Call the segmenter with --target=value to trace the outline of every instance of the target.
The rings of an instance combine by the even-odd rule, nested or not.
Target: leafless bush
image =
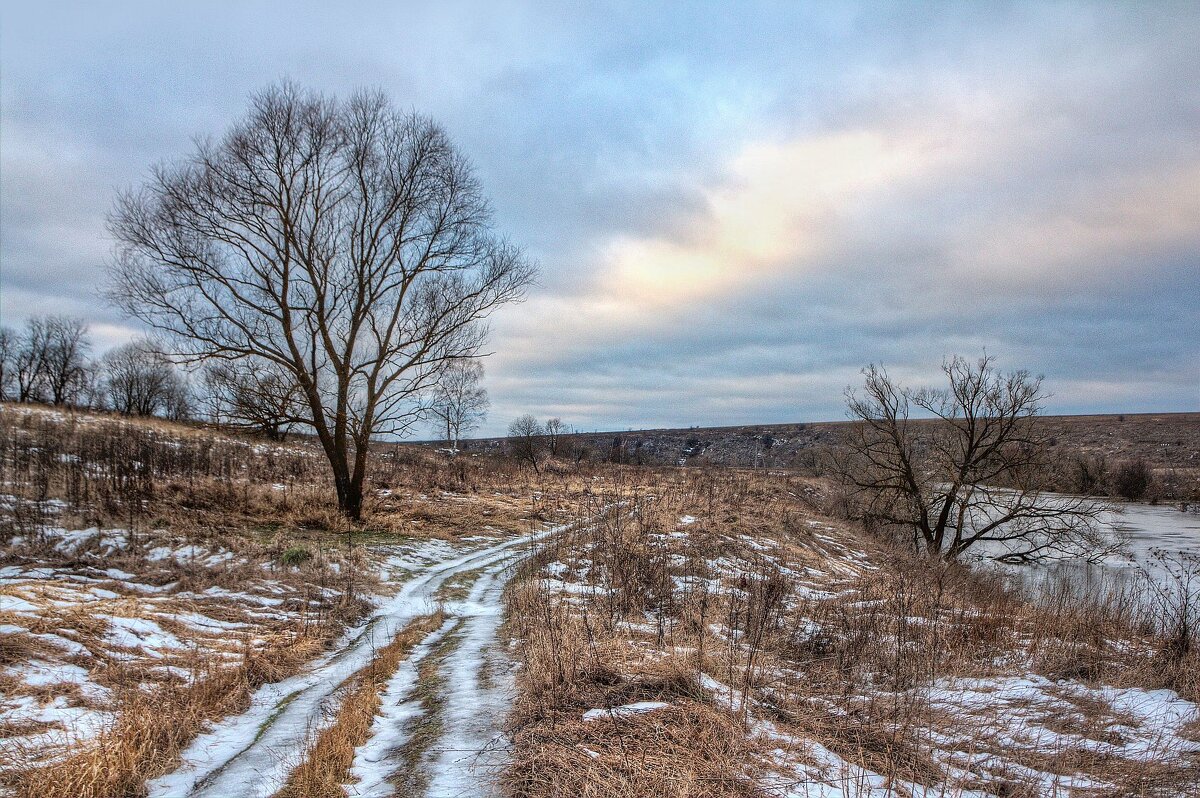
[[[1139,458],[1134,460],[1122,462],[1112,471],[1111,478],[1112,489],[1115,494],[1129,501],[1138,501],[1145,497],[1152,484],[1152,473],[1147,463],[1144,459]]]

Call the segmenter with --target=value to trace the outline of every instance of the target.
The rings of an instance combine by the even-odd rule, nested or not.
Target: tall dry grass
[[[1079,769],[1116,785],[1114,793],[1187,795],[1200,781],[1166,749],[1145,758],[1089,753],[1086,746],[1023,751],[996,745],[1002,726],[966,728],[929,697],[932,691],[957,679],[1031,673],[1097,686],[1170,687],[1185,697],[1195,698],[1195,625],[1179,620],[1188,588],[1153,603],[1130,592],[1106,591],[1101,601],[1064,586],[1030,595],[996,574],[915,556],[813,511],[821,490],[791,477],[731,472],[642,472],[605,496],[592,496],[591,505],[620,504],[596,523],[565,534],[532,560],[509,590],[509,627],[521,654],[520,697],[512,719],[516,758],[506,781],[511,795],[530,798],[568,793],[633,795],[747,794],[747,769],[761,768],[778,740],[754,740],[740,721],[769,720],[791,735],[820,743],[850,766],[866,768],[891,784],[917,783],[951,795],[985,786],[1012,795],[1038,795],[1038,783],[1023,767],[1070,774]],[[966,777],[945,767],[939,735],[952,731],[969,739],[967,755],[1011,761],[1011,772]],[[582,722],[582,711],[640,700],[667,700],[672,708],[605,724]],[[697,706],[716,713],[733,726],[714,726],[742,742],[716,747],[688,721]],[[543,583],[545,564],[577,561],[587,569],[566,568],[563,579],[590,583],[564,593]],[[1080,699],[1074,710],[1103,739],[1106,710]],[[796,573],[821,571],[825,596],[797,587]],[[700,688],[712,677],[728,686],[728,698]],[[696,518],[681,535],[677,521],[683,513]],[[713,763],[723,778],[703,776]]]

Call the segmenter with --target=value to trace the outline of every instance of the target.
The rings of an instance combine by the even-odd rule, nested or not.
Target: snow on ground
[[[266,636],[293,624],[328,597],[306,591],[300,580],[283,581],[248,558],[223,548],[181,541],[163,533],[141,533],[136,541],[124,530],[46,528],[27,538],[14,537],[0,556],[0,641],[18,657],[0,672],[0,750],[16,763],[41,761],[60,755],[68,743],[86,741],[113,718],[110,711],[116,688],[138,686],[147,691],[167,682],[190,679],[199,663],[236,664],[248,646],[262,646]]]
[[[748,696],[703,673],[699,681],[712,703],[746,720],[749,732],[769,753],[756,782],[768,795],[784,798],[880,798],[894,796],[974,798],[996,794],[991,786],[977,791],[963,787],[1010,780],[1033,786],[1036,795],[1074,797],[1085,791],[1113,790],[1113,783],[1106,778],[1103,762],[1194,768],[1200,766],[1200,707],[1170,690],[1114,686],[1040,676],[1022,653],[1016,650],[1007,662],[995,662],[992,676],[943,680],[917,687],[915,699],[931,708],[926,753],[944,774],[939,784],[900,783],[855,763],[775,717],[764,697],[783,696],[774,685],[805,683],[805,674],[775,663],[758,671],[765,689]],[[644,555],[662,561],[680,606],[696,591],[746,602],[745,580],[780,573],[788,584],[787,608],[817,614],[824,603],[833,602],[845,613],[869,612],[882,601],[856,599],[858,585],[880,567],[840,529],[817,519],[807,519],[811,535],[798,537],[807,553],[796,550],[796,541],[746,535],[722,536],[719,525],[707,524],[710,539],[702,544],[675,530],[646,535],[652,549]],[[610,600],[608,576],[601,565],[603,542],[585,541],[571,547],[556,547],[560,558],[543,564],[535,583],[573,608]],[[689,656],[683,649],[656,652],[655,639],[662,640],[662,625],[649,610],[646,623],[622,622],[617,625],[633,637],[631,643],[643,658]],[[617,719],[665,707],[662,701],[586,710],[584,720]],[[815,640],[825,633],[821,625],[801,615],[789,622],[798,641]],[[709,627],[731,652],[746,646],[742,633],[716,621]],[[947,621],[909,614],[902,626],[931,629]],[[889,701],[888,687],[868,688],[858,699]],[[830,700],[824,708],[836,715],[846,713],[846,704]],[[1092,773],[1086,764],[1064,765],[1068,761],[1101,763]],[[687,515],[679,517],[681,526],[696,522]]]
[[[1037,674],[942,680],[927,695],[931,704],[954,719],[941,730],[941,742],[945,749],[961,750],[972,744],[977,751],[991,750],[996,753],[1083,750],[1126,759],[1146,761],[1187,761],[1191,755],[1200,753],[1200,742],[1186,737],[1186,727],[1200,719],[1200,707],[1179,697],[1174,691],[1135,688],[1091,687],[1074,680],[1052,681]]]
[[[611,708],[596,708],[585,711],[582,716],[583,721],[591,721],[622,718],[654,711],[668,707],[670,703],[659,701],[642,701]]]
[[[297,676],[258,689],[246,713],[226,719],[195,739],[182,755],[183,765],[175,771],[149,783],[149,796],[232,798],[269,797],[284,784],[307,740],[332,719],[337,707],[337,688],[351,675],[362,667],[411,620],[434,610],[436,589],[454,576],[479,569],[493,568],[492,575],[524,552],[524,547],[554,530],[511,539],[425,567],[401,585],[395,594],[383,600],[368,622],[353,630],[333,651],[315,660]],[[492,592],[475,594],[460,606],[449,606],[450,614],[481,611],[467,622],[477,621],[464,634],[470,640],[475,633],[482,636],[499,622],[500,584],[494,581]],[[401,554],[386,567],[394,571],[407,568]]]
[[[395,770],[397,752],[411,736],[410,724],[421,715],[421,702],[413,694],[417,685],[419,665],[443,637],[461,622],[458,618],[450,617],[442,627],[428,636],[414,648],[389,679],[382,692],[380,708],[371,728],[368,740],[356,749],[351,770],[352,784],[347,786],[348,794],[365,798],[390,798],[395,792],[389,781]]]
[[[502,622],[504,577],[507,562],[484,572],[475,582],[466,601],[447,606],[451,612],[466,619],[459,639],[443,665],[446,681],[441,711],[443,733],[431,750],[434,755],[428,765],[429,779],[427,795],[439,798],[469,798],[499,795],[494,778],[507,763],[504,751],[504,723],[513,693],[513,664],[498,640],[497,633]]]

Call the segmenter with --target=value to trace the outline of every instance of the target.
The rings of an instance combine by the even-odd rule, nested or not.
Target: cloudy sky
[[[916,384],[931,381],[945,353],[994,353],[1003,366],[1045,373],[1052,412],[1200,410],[1200,8],[1194,2],[1001,4],[505,3],[471,3],[8,3],[0,18],[0,321],[17,326],[31,313],[62,312],[86,317],[101,349],[136,334],[137,328],[99,300],[110,246],[103,222],[117,190],[137,184],[155,162],[186,154],[197,135],[218,135],[244,112],[249,94],[283,77],[338,95],[366,85],[439,120],[474,163],[496,209],[496,225],[540,263],[542,278],[527,302],[495,317],[487,383],[494,401],[488,433],[526,410],[589,430],[844,418],[842,392],[871,361]]]

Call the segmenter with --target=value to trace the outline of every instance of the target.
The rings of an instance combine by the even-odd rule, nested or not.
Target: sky
[[[189,154],[197,137],[220,135],[245,113],[249,95],[283,78],[340,97],[365,86],[437,120],[472,162],[495,210],[495,227],[537,261],[541,276],[526,301],[493,316],[486,384],[493,404],[483,434],[499,434],[519,413],[558,417],[580,430],[832,420],[845,418],[844,392],[874,362],[908,385],[935,384],[945,356],[993,354],[1001,368],[1045,374],[1049,413],[1200,411],[1200,6],[1194,3],[575,3],[567,2],[7,3],[0,7],[0,323],[17,327],[31,314],[64,313],[87,319],[99,351],[135,336],[140,328],[101,299],[112,246],[104,225],[116,192],[143,182],[154,164]]]

